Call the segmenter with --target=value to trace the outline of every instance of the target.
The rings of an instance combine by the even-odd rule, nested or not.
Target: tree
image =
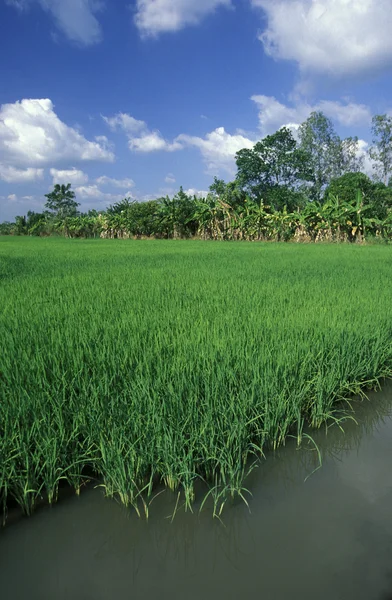
[[[392,189],[379,182],[372,181],[366,174],[359,172],[347,173],[340,177],[332,180],[325,192],[325,199],[332,195],[338,196],[341,201],[345,203],[352,203],[358,192],[361,192],[364,207],[365,206],[371,206],[373,217],[380,219],[385,219],[389,210],[392,206]]]
[[[170,238],[187,237],[196,233],[197,229],[197,223],[194,217],[195,211],[195,199],[187,195],[181,186],[179,191],[172,199],[168,196],[158,199],[159,209],[159,222],[165,235]]]
[[[127,213],[132,207],[136,201],[135,201],[130,198],[124,198],[124,199],[113,204],[108,207],[106,212],[111,215],[117,215],[125,213]]]
[[[316,112],[312,112],[306,121],[300,126],[299,130],[300,148],[307,153],[314,176],[311,192],[312,199],[320,200],[326,187],[333,178],[337,178],[347,172],[360,170],[362,159],[358,157],[357,153],[358,149],[358,138],[354,137],[350,137],[343,140],[336,134],[331,120],[324,115],[321,111]]]
[[[43,213],[37,213],[33,211],[28,211],[27,216],[27,230],[29,235],[33,235],[38,236],[45,232],[45,230],[47,223],[47,216]]]
[[[65,185],[56,184],[52,192],[44,196],[48,199],[45,206],[51,213],[54,217],[59,219],[70,216],[77,216],[77,208],[80,204],[75,201],[75,192],[71,188],[71,184],[69,183]]]
[[[339,150],[339,141],[335,132],[331,121],[321,112],[312,112],[306,121],[300,125],[299,130],[300,147],[307,152],[311,163],[314,176],[312,194],[314,199],[320,200],[322,194],[322,190],[335,174],[335,167]]]
[[[0,223],[0,235],[11,235],[13,232],[14,228],[14,224],[8,221],[6,221]]]
[[[27,233],[27,226],[26,217],[24,216],[16,216],[15,218],[14,233],[16,235],[23,235]]]
[[[215,175],[213,184],[210,185],[209,189],[211,193],[219,197],[223,196],[225,194],[227,185],[223,179],[219,179]]]
[[[306,151],[299,149],[291,131],[284,127],[271,135],[267,136],[256,144],[253,149],[242,149],[236,154],[237,174],[236,179],[240,186],[255,199],[262,199],[267,203],[271,202],[275,208],[283,208],[286,199],[290,196],[289,192],[297,189],[301,182],[312,180],[312,173],[309,167],[309,157]]]
[[[377,177],[380,178],[386,186],[392,171],[392,117],[385,114],[373,116],[372,122],[373,146],[370,150],[370,156],[375,163],[374,168]]]
[[[361,172],[351,172],[343,175],[343,176],[333,179],[325,192],[325,198],[331,195],[335,196],[339,196],[340,200],[344,202],[352,202],[355,197],[357,190],[361,191],[365,201],[369,201],[374,193],[375,185],[367,175]]]
[[[213,196],[230,205],[234,209],[238,209],[243,208],[247,199],[247,194],[242,188],[238,180],[226,183],[222,180],[215,177],[213,184],[209,187],[210,191]]]
[[[348,137],[340,141],[340,152],[338,156],[338,161],[336,167],[337,172],[339,176],[353,172],[359,172],[363,169],[364,161],[364,156],[358,155],[359,145],[358,136]]]

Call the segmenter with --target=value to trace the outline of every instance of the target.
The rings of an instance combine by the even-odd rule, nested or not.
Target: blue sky
[[[41,208],[54,182],[71,182],[83,209],[102,208],[128,195],[141,200],[176,191],[180,185],[196,192],[207,190],[215,174],[229,180],[235,173],[234,155],[241,147],[251,147],[258,139],[284,125],[302,123],[313,109],[321,109],[333,120],[340,135],[358,134],[367,167],[371,114],[391,111],[392,0],[111,0],[0,0],[0,71],[0,221]]]

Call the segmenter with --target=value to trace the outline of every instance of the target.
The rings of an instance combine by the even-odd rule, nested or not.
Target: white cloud
[[[189,189],[183,191],[189,196],[195,196],[198,198],[205,198],[208,194],[209,192],[205,190],[198,190],[193,188],[189,188]]]
[[[94,137],[95,140],[101,148],[111,156],[114,158],[114,153],[113,155],[114,147],[115,147],[113,143],[114,142],[109,141],[107,137],[104,135],[100,135]]]
[[[235,173],[235,155],[240,149],[247,148],[252,148],[255,142],[248,138],[238,131],[235,135],[228,134],[222,126],[209,133],[204,138],[182,134],[177,137],[175,141],[185,146],[198,148],[202,155],[203,159],[207,166],[208,173],[216,174],[221,171],[225,171],[231,174]]]
[[[2,164],[21,169],[40,168],[58,163],[70,163],[89,161],[102,161],[111,162],[115,159],[113,152],[106,147],[103,141],[90,141],[73,128],[62,122],[54,111],[54,106],[50,99],[26,99],[10,104],[5,104],[0,107],[0,152]]]
[[[118,188],[123,189],[128,189],[132,187],[134,187],[135,183],[132,179],[128,178],[123,179],[119,179],[111,178],[106,176],[102,176],[96,179],[96,183],[99,185],[111,185]]]
[[[0,163],[0,179],[8,183],[17,183],[30,182],[42,179],[44,174],[44,169],[32,168],[20,169],[12,166]]]
[[[303,101],[298,101],[294,106],[289,106],[281,103],[274,96],[256,95],[251,98],[256,104],[259,110],[259,118],[262,135],[266,135],[274,132],[282,126],[287,126],[295,129],[301,123],[307,119],[312,111],[321,111],[327,116],[343,126],[368,126],[371,120],[371,111],[366,105],[349,102],[344,103],[336,101],[329,101],[323,100],[313,105],[311,105]]]
[[[129,145],[130,149],[139,152],[152,152],[161,150],[170,152],[178,150],[182,148],[181,144],[177,143],[178,142],[170,143],[164,139],[159,131],[145,132],[140,138],[134,138],[129,140]]]
[[[372,118],[372,114],[370,108],[363,104],[359,104],[352,102],[343,103],[338,101],[330,101],[322,100],[315,105],[312,109],[321,111],[329,117],[343,126],[350,127],[355,125],[360,126],[366,126],[370,124]]]
[[[50,174],[53,178],[53,184],[59,183],[64,184],[70,183],[73,185],[81,185],[87,183],[89,178],[87,174],[80,170],[74,169],[76,168],[65,170],[60,170],[53,168],[50,170]]]
[[[231,0],[136,0],[137,12],[135,16],[135,21],[136,25],[143,36],[154,36],[164,32],[173,32],[178,31],[189,25],[194,25],[199,23],[204,17],[213,12],[219,7],[231,7]]]
[[[303,72],[326,73],[335,76],[353,75],[385,68],[390,68],[392,56],[392,13],[390,0],[251,0],[252,4],[263,9],[268,21],[268,26],[260,36],[266,53],[275,58],[296,61]]]
[[[250,148],[255,144],[241,130],[237,130],[235,135],[228,134],[222,126],[207,134],[204,138],[182,134],[178,135],[172,142],[167,141],[158,130],[151,131],[145,122],[124,113],[120,113],[112,117],[102,117],[113,131],[120,129],[124,131],[128,138],[128,146],[133,151],[147,153],[157,151],[163,151],[170,152],[188,147],[195,147],[199,149],[206,164],[209,173],[215,173],[223,170],[231,174],[235,172],[235,164],[234,157],[237,151],[243,148]],[[174,181],[169,181],[165,178],[167,183],[174,183]],[[172,174],[168,174],[169,180]]]
[[[7,200],[11,202],[15,202],[18,201],[18,198],[16,194],[11,194],[7,196]]]
[[[132,193],[129,189],[127,192],[121,194],[105,193],[95,184],[92,185],[84,186],[80,186],[75,189],[77,199],[81,199],[87,202],[96,202],[100,204],[106,203],[107,204],[119,201],[126,197],[132,197]]]
[[[113,131],[120,129],[125,132],[128,138],[128,145],[131,150],[136,152],[147,153],[157,151],[166,151],[171,152],[182,148],[181,144],[175,141],[170,143],[164,139],[161,133],[157,130],[151,131],[145,122],[138,120],[131,116],[125,113],[119,113],[113,117],[102,117]]]
[[[169,173],[165,178],[164,182],[171,184],[176,182],[176,180],[175,176],[171,173]]]
[[[361,139],[358,140],[358,144],[357,157],[364,162],[362,164],[361,171],[365,173],[371,178],[374,174],[374,163],[369,155],[369,151],[370,147],[369,143]]]
[[[80,45],[87,46],[95,44],[101,41],[102,36],[100,24],[95,16],[96,13],[103,9],[104,4],[99,0],[5,0],[8,4],[22,11],[32,4],[37,3],[47,12],[52,16],[56,25],[66,36],[70,40]]]
[[[109,126],[112,131],[116,131],[117,129],[121,129],[125,131],[129,135],[136,135],[145,130],[147,126],[145,122],[141,120],[138,120],[126,113],[119,113],[112,117],[102,117]]]

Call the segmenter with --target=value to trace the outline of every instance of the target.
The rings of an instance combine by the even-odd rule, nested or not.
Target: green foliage
[[[375,185],[368,176],[361,172],[351,172],[332,180],[325,193],[326,198],[331,194],[336,196],[337,194],[341,200],[345,202],[350,202],[355,196],[357,190],[360,190],[366,202],[369,203],[371,200],[375,190]]]
[[[23,216],[16,216],[15,221],[14,227],[13,231],[14,235],[23,235],[27,233],[27,222],[25,217]]]
[[[214,182],[210,187],[210,193],[216,201],[222,201],[230,206],[234,211],[243,208],[248,198],[248,196],[246,192],[240,184],[238,180],[236,180],[227,183],[222,180],[218,180],[215,176]]]
[[[392,170],[392,117],[388,115],[384,114],[382,115],[375,115],[372,120],[373,146],[370,151],[370,156],[375,162],[375,168],[376,174],[384,183],[386,185],[390,177]]]
[[[109,206],[106,212],[110,215],[118,215],[126,213],[132,208],[135,202],[130,198],[124,198],[124,199],[118,202],[117,202],[113,205]]]
[[[244,149],[239,151],[236,156],[237,172],[237,181],[241,188],[255,198],[263,200],[278,210],[282,209],[284,205],[282,198],[288,195],[288,191],[298,186],[299,182],[312,180],[312,173],[309,167],[309,157],[307,153],[297,148],[297,144],[290,130],[286,128],[282,128],[274,134],[266,137],[255,145],[253,149]]]
[[[192,198],[185,194],[181,186],[179,191],[173,198],[165,197],[158,200],[158,206],[159,224],[163,235],[167,238],[172,238],[189,237],[195,234],[197,229],[197,223],[195,217],[195,209],[196,203],[195,198]]]
[[[129,236],[139,237],[149,237],[155,235],[159,236],[161,232],[158,215],[159,211],[159,201],[137,202],[126,197],[125,199],[109,207],[104,217],[100,217],[104,237],[124,237],[125,233]]]
[[[309,158],[309,167],[313,174],[313,184],[309,191],[311,199],[321,201],[325,187],[330,183],[332,179],[340,176],[347,172],[360,170],[361,166],[361,160],[357,158],[356,153],[358,146],[358,138],[348,138],[342,141],[336,133],[331,120],[326,117],[321,111],[317,112],[312,112],[310,116],[299,128],[300,148],[306,153]]]
[[[48,218],[47,214],[43,213],[37,213],[33,211],[28,211],[27,216],[26,223],[27,233],[30,235],[38,236],[47,235],[51,233],[51,229],[48,223]]]
[[[373,182],[366,174],[359,172],[354,173],[347,173],[339,178],[332,180],[325,193],[326,198],[330,195],[338,196],[341,201],[349,203],[353,201],[358,190],[362,193],[363,204],[370,207],[372,216],[378,219],[384,220],[392,207],[392,189],[379,182]]]
[[[293,212],[304,207],[308,201],[307,197],[303,191],[290,188],[289,186],[278,186],[272,187],[265,196],[266,202],[269,205],[276,211],[282,211],[286,209],[290,212]]]
[[[0,511],[16,501],[29,515],[41,497],[55,503],[60,482],[67,482],[78,492],[91,475],[99,479],[106,493],[146,514],[156,483],[181,493],[182,501],[190,508],[200,481],[216,502],[224,503],[225,497],[241,493],[253,459],[284,442],[288,434],[294,434],[300,444],[304,426],[316,426],[342,416],[342,398],[392,372],[392,288],[385,284],[390,275],[391,247],[248,244],[206,244],[195,241],[148,241],[123,243],[115,241],[14,238],[0,239],[0,424]],[[260,206],[252,205],[248,211],[254,224],[267,222],[284,232],[283,212],[275,217]]]
[[[45,195],[47,199],[45,206],[51,213],[53,217],[60,219],[67,217],[76,216],[78,204],[75,199],[75,192],[71,189],[71,185],[70,182],[66,185],[55,184],[53,191]]]
[[[6,221],[1,223],[0,224],[0,235],[10,235],[13,233],[14,229],[15,223],[9,222],[10,221]]]

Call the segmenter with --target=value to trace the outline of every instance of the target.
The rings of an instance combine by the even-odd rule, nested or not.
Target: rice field
[[[301,441],[305,426],[319,427],[331,419],[343,418],[342,398],[348,398],[362,386],[372,386],[392,372],[392,248],[384,246],[264,244],[241,242],[78,240],[3,237],[0,243],[0,510],[5,521],[8,506],[18,505],[30,515],[39,501],[56,502],[60,485],[71,485],[78,494],[85,481],[93,477],[106,493],[147,516],[155,493],[164,486],[175,492],[176,502],[192,508],[199,483],[219,514],[227,497],[238,495],[247,501],[246,476],[254,459],[283,443],[289,434]]]

